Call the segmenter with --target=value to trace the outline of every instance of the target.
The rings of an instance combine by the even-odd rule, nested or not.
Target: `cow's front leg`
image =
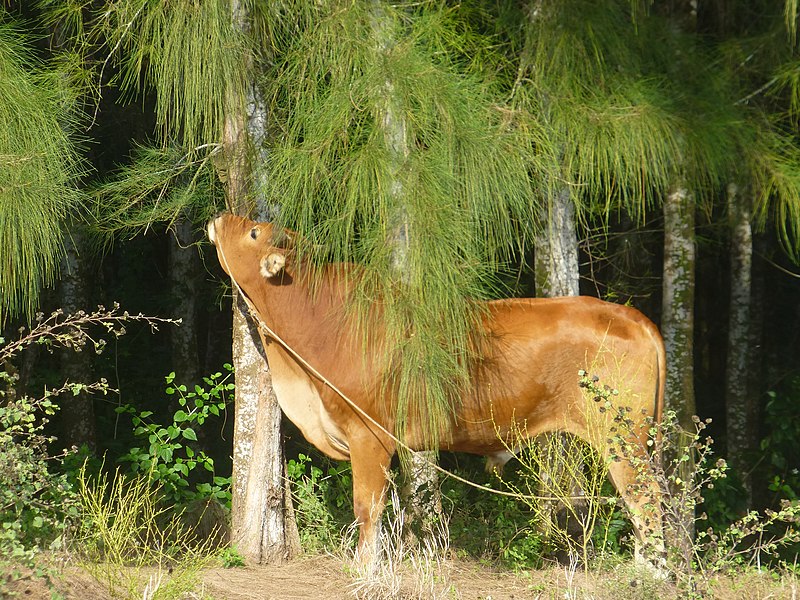
[[[387,483],[387,475],[394,452],[394,445],[387,440],[377,436],[366,430],[354,440],[351,436],[350,443],[355,517],[360,529],[357,557],[362,564],[372,564],[379,556],[379,537],[381,516],[384,508]]]

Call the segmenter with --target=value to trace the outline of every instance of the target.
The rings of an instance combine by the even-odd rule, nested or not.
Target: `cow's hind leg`
[[[631,461],[620,457],[612,457],[609,467],[609,474],[612,482],[628,508],[636,535],[635,546],[635,556],[638,561],[645,560],[660,569],[664,567],[665,548],[664,543],[662,498],[660,489],[649,463],[649,457],[643,455]]]
[[[368,432],[359,439],[350,441],[353,482],[354,514],[360,530],[357,551],[357,559],[363,564],[372,564],[379,557],[379,537],[381,516],[384,508],[388,471],[394,451],[394,447]]]

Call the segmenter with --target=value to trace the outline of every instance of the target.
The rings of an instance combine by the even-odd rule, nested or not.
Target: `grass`
[[[348,562],[351,578],[350,591],[357,600],[379,600],[391,598],[402,598],[406,600],[443,600],[457,596],[451,580],[449,570],[449,533],[446,521],[442,519],[434,524],[431,533],[420,540],[411,534],[406,509],[401,507],[397,490],[392,483],[390,487],[390,505],[386,512],[379,536],[380,558],[365,564],[347,549],[343,553]],[[356,528],[352,526],[342,548],[351,548],[350,539],[356,535]]]
[[[212,547],[213,537],[198,539],[183,523],[180,512],[173,511],[161,503],[162,495],[160,485],[145,474],[138,477],[128,477],[116,470],[111,478],[105,472],[91,478],[83,468],[79,473],[78,482],[80,492],[83,527],[75,542],[81,568],[104,586],[111,597],[128,600],[175,600],[185,598],[201,587],[201,572],[216,562]]]

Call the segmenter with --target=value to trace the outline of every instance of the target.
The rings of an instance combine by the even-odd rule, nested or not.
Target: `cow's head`
[[[255,278],[262,277],[272,280],[286,268],[287,254],[293,242],[291,233],[275,226],[271,223],[258,223],[245,218],[230,214],[223,214],[209,221],[207,230],[210,241],[216,246],[220,262],[224,270],[241,285],[253,283]]]

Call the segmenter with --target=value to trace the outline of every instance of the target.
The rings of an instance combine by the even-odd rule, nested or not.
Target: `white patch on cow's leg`
[[[359,524],[359,539],[355,553],[355,562],[358,568],[364,572],[364,574],[370,576],[375,573],[380,565],[382,558],[382,548],[381,543],[382,539],[381,530],[382,526],[380,516],[377,520],[373,522],[373,527],[368,531],[363,524]]]
[[[380,498],[376,498],[368,503],[368,507],[357,499],[354,503],[354,511],[359,528],[359,539],[356,551],[356,562],[370,573],[376,569],[381,559],[381,517],[385,500],[382,492]],[[356,485],[354,475],[354,486]]]

